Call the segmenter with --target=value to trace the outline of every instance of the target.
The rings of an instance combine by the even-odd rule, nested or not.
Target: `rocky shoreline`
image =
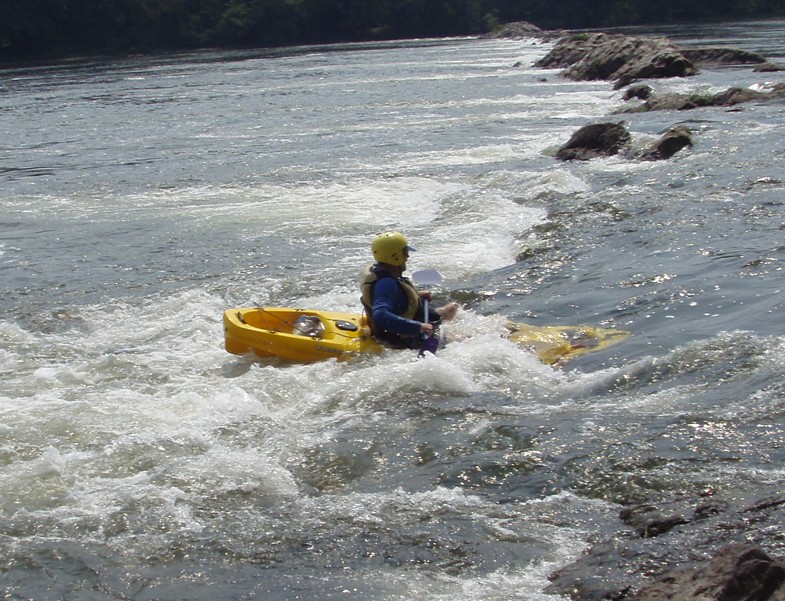
[[[750,492],[709,490],[679,498],[650,499],[621,502],[616,532],[597,538],[579,559],[551,575],[547,593],[566,596],[575,601],[785,601],[785,499],[781,484],[754,496]],[[617,110],[617,115],[648,111],[681,111],[704,107],[732,107],[745,102],[763,102],[785,98],[785,83],[769,86],[765,89],[733,88],[712,95],[701,92],[655,95],[650,85],[640,81],[670,77],[692,77],[704,66],[748,66],[758,72],[781,71],[783,67],[758,54],[731,48],[678,48],[661,37],[634,37],[596,33],[541,32],[534,25],[518,23],[496,33],[494,37],[557,39],[555,46],[536,66],[545,69],[562,69],[561,76],[577,80],[608,80],[615,89],[626,88],[622,100],[630,105]],[[621,153],[640,160],[664,160],[693,145],[693,135],[684,125],[674,125],[656,142],[637,156],[632,150],[632,137],[623,122],[591,123],[579,129],[553,156],[560,160],[584,160]]]

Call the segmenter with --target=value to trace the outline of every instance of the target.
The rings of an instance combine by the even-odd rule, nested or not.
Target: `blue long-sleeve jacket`
[[[407,311],[409,302],[405,293],[396,279],[392,277],[382,277],[374,284],[373,293],[373,302],[371,308],[371,314],[374,325],[377,330],[385,331],[407,337],[415,337],[420,333],[421,322],[401,316]]]

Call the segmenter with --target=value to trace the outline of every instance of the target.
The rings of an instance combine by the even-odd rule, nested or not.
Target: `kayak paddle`
[[[424,270],[412,273],[412,280],[419,286],[427,287],[441,284],[442,278],[441,274],[435,270]],[[439,338],[433,333],[430,335],[424,336],[419,348],[418,356],[423,357],[426,352],[435,353],[439,346]],[[424,314],[423,319],[425,324],[429,322],[429,300],[427,297],[423,299]]]

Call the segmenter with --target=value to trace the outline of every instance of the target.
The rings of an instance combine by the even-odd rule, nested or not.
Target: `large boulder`
[[[622,509],[619,514],[621,528],[607,537],[595,539],[591,547],[571,564],[550,575],[546,593],[565,596],[573,601],[785,601],[785,548],[779,534],[785,530],[785,499],[775,485],[769,490],[776,491],[776,496],[762,498],[751,503],[749,499],[721,498],[708,491],[697,497],[680,496],[670,500],[653,498],[643,499]]]
[[[696,67],[665,38],[653,37],[634,37],[601,33],[579,34],[561,39],[545,57],[535,64],[543,68],[564,68],[563,75],[574,80],[582,81],[591,80],[607,80],[614,81],[614,87],[618,89],[640,79],[690,76],[697,72]]]
[[[719,549],[709,563],[694,570],[682,569],[669,572],[643,588],[629,600],[631,601],[785,601],[785,562],[771,558],[760,548],[750,544],[736,543]]]
[[[598,157],[615,155],[631,142],[631,136],[622,123],[597,123],[587,125],[581,128],[572,135],[569,141],[558,150],[556,157],[561,160],[587,160]]]

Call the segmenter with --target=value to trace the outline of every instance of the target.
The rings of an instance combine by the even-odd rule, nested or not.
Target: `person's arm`
[[[382,278],[375,283],[373,296],[372,317],[375,327],[404,336],[415,336],[423,330],[423,324],[417,321],[405,318],[397,314],[398,311],[403,312],[406,308],[408,302],[404,293],[397,282],[392,278]]]

